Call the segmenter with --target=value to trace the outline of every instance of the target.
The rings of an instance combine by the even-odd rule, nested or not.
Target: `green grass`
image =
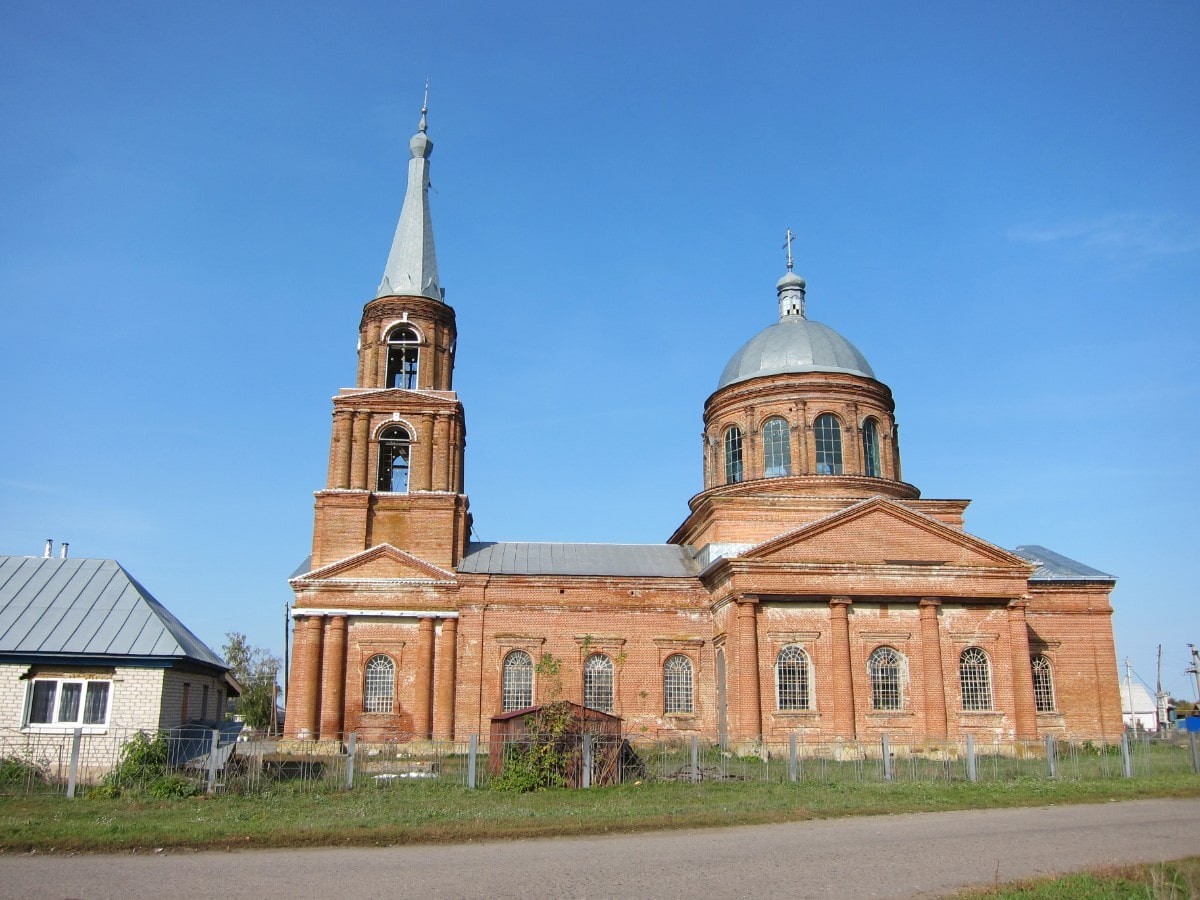
[[[650,783],[586,790],[558,789],[518,795],[464,788],[439,782],[413,782],[347,792],[278,788],[253,796],[230,795],[173,800],[98,799],[40,795],[0,799],[0,851],[132,851],[159,848],[219,849],[223,848],[417,844],[771,823],[841,816],[1091,802],[1149,797],[1200,796],[1200,779],[1190,773],[1125,780],[1072,782],[1025,778],[999,783],[929,782],[863,783],[828,782]]]
[[[1173,862],[1124,867],[1113,867],[1065,876],[1023,881],[983,890],[974,890],[958,895],[959,900],[981,900],[985,898],[1000,898],[1004,900],[1126,900],[1130,898],[1151,898],[1155,900],[1186,900],[1200,896],[1200,857],[1191,857]]]

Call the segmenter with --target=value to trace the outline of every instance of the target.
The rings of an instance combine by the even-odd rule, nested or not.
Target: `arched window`
[[[412,327],[402,325],[393,329],[389,334],[387,340],[388,350],[385,386],[391,388],[417,389],[417,381],[420,338]]]
[[[881,646],[874,650],[868,660],[868,673],[871,686],[872,708],[876,710],[899,710],[903,708],[903,686],[904,660],[901,654],[891,647]]]
[[[869,477],[882,477],[882,471],[880,461],[878,427],[875,419],[867,418],[863,424],[862,433],[864,464],[864,474]]]
[[[516,649],[506,656],[503,664],[502,683],[502,707],[505,712],[525,708],[533,705],[533,660],[529,653]]]
[[[388,656],[380,654],[371,657],[366,663],[364,676],[363,711],[370,713],[391,713],[393,709],[395,664]]]
[[[765,421],[762,432],[763,436],[764,477],[777,477],[790,475],[791,471],[789,426],[785,418],[775,417]]]
[[[402,493],[407,492],[411,441],[408,431],[401,426],[389,426],[381,432],[379,442],[379,457],[377,491]]]
[[[843,473],[843,464],[841,434],[839,421],[834,415],[826,413],[817,417],[814,424],[814,429],[816,444],[816,473],[820,475],[837,475]]]
[[[811,695],[809,677],[810,670],[808,657],[804,650],[796,646],[787,646],[779,652],[776,663],[776,675],[777,709],[782,710],[811,710]]]
[[[612,660],[604,654],[592,654],[586,659],[584,667],[584,706],[609,713],[613,712],[614,702],[614,668]]]
[[[725,480],[728,485],[743,482],[742,433],[737,426],[732,426],[724,433]]]
[[[1038,654],[1031,659],[1032,666],[1034,695],[1036,712],[1054,712],[1056,708],[1052,666],[1049,659],[1045,655]]]
[[[682,713],[689,714],[693,712],[693,672],[692,661],[686,656],[678,654],[670,656],[665,662],[663,669],[664,693],[664,713]]]
[[[984,651],[977,647],[969,647],[961,653],[959,666],[962,701],[962,709],[967,710],[992,710],[992,696],[990,680],[990,669],[988,659]]]

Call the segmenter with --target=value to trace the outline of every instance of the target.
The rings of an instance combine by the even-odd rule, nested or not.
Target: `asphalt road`
[[[736,897],[755,896],[899,898],[939,895],[969,886],[1108,864],[1160,861],[1200,854],[1200,799],[1133,801],[1095,805],[897,815],[720,829],[443,846],[150,854],[111,856],[0,855],[0,896],[28,898],[102,898],[184,900],[189,898],[442,897]]]

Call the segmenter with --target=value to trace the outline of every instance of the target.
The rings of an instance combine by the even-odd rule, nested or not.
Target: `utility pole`
[[[1160,642],[1157,649],[1157,671],[1156,694],[1156,723],[1158,732],[1164,732],[1168,728],[1167,703],[1167,695],[1162,688],[1162,646]]]
[[[1185,672],[1191,674],[1195,677],[1196,684],[1197,704],[1200,705],[1200,653],[1194,644],[1189,643],[1188,646],[1191,654],[1192,664]]]
[[[1126,677],[1126,684],[1128,703],[1129,719],[1126,724],[1127,730],[1134,730],[1136,726],[1137,721],[1134,709],[1134,703],[1132,689],[1132,676],[1131,664],[1128,656],[1125,661]]]

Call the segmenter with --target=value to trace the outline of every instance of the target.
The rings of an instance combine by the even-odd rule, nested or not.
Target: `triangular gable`
[[[889,499],[877,497],[866,500],[753,547],[740,555],[742,559],[776,563],[839,564],[975,567],[1029,569],[1029,562],[1005,550]]]
[[[450,392],[397,388],[377,388],[369,389],[355,388],[345,389],[333,398],[335,406],[346,404],[361,406],[365,403],[369,406],[377,406],[381,404],[390,408],[399,394],[417,400],[422,409],[442,407],[448,412],[454,412],[460,407],[460,401]]]
[[[295,581],[324,580],[406,580],[455,581],[454,573],[441,568],[388,544],[382,544],[303,575]]]

